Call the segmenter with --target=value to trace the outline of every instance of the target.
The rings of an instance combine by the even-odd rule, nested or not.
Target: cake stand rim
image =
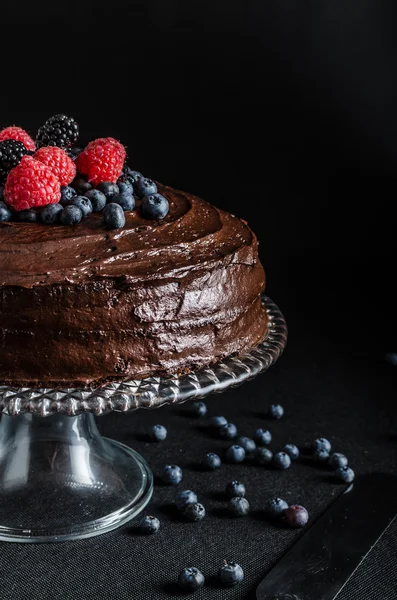
[[[202,398],[214,393],[220,393],[232,387],[238,386],[264,372],[275,363],[285,348],[288,333],[285,319],[280,309],[270,297],[262,294],[262,303],[267,313],[268,325],[265,338],[249,351],[241,355],[225,357],[213,365],[184,375],[163,377],[150,377],[139,380],[128,380],[113,382],[100,386],[82,388],[44,389],[0,386],[0,413],[15,416],[25,413],[31,413],[43,417],[61,413],[67,416],[76,416],[83,413],[92,413],[98,416],[114,412],[129,412],[142,408],[153,409],[168,404],[178,404],[194,398]]]

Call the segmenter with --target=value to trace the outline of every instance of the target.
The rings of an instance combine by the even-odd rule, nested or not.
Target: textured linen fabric
[[[147,459],[157,477],[163,463],[179,464],[185,473],[179,489],[194,489],[207,510],[207,517],[200,523],[184,523],[173,505],[176,489],[156,483],[153,499],[146,512],[161,519],[161,531],[155,536],[140,536],[136,530],[136,520],[120,530],[90,539],[54,544],[27,544],[1,543],[0,598],[6,600],[86,600],[104,598],[111,600],[161,600],[173,597],[186,597],[174,587],[179,571],[186,566],[197,566],[204,574],[208,584],[192,597],[199,599],[253,599],[256,585],[305,530],[289,530],[265,520],[261,511],[266,499],[279,495],[291,503],[301,503],[308,509],[311,520],[320,515],[344,489],[325,468],[313,465],[305,455],[286,472],[276,471],[247,462],[240,465],[223,464],[219,471],[203,472],[198,465],[204,453],[212,450],[222,455],[230,443],[215,436],[206,428],[207,418],[191,418],[187,404],[126,415],[114,414],[97,419],[101,432],[137,449]],[[273,434],[272,450],[276,451],[289,441],[303,447],[317,436],[328,436],[335,451],[344,452],[357,473],[396,472],[397,458],[395,392],[397,369],[377,359],[375,347],[363,353],[362,347],[353,348],[350,341],[342,338],[333,341],[317,332],[310,334],[305,324],[294,318],[290,320],[289,344],[280,361],[265,374],[242,386],[206,400],[210,415],[223,415],[237,425],[240,434],[251,436],[257,427],[269,427]],[[397,525],[393,524],[339,595],[338,600],[392,600],[397,597]],[[252,513],[247,517],[235,520],[227,515],[223,489],[233,478],[245,482]],[[231,590],[217,587],[214,577],[224,558],[239,562],[245,571],[245,581]],[[168,428],[167,440],[160,443],[149,442],[145,435],[156,422]],[[279,421],[268,421],[265,414],[267,405],[278,401],[285,407],[285,417]]]

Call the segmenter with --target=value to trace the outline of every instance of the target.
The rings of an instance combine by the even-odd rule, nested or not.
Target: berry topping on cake
[[[58,222],[60,218],[60,214],[62,213],[63,209],[61,204],[51,204],[53,205],[48,205],[43,208],[40,213],[40,219],[42,223],[48,225],[52,225]]]
[[[142,212],[142,216],[149,219],[153,219],[158,220],[164,218],[167,214],[169,210],[169,203],[165,197],[158,193],[154,193],[143,197],[141,206]]]
[[[108,182],[104,181],[106,182],[101,182],[97,187],[98,190],[102,192],[105,196],[107,201],[110,201],[113,196],[117,195],[120,191],[118,185],[114,183]]]
[[[125,219],[124,212],[121,206],[117,204],[113,203],[108,203],[105,207],[103,211],[103,220],[105,225],[107,229],[118,229],[124,227],[125,223]]]
[[[145,178],[140,178],[135,184],[134,188],[135,192],[140,199],[150,194],[156,194],[157,190],[157,186],[151,179]]]
[[[80,223],[83,217],[83,214],[79,207],[72,205],[67,205],[60,214],[60,220],[61,224],[66,225],[74,225]]]
[[[15,213],[14,218],[14,220],[21,222],[30,223],[35,223],[38,221],[38,217],[37,212],[33,209],[26,209]]]
[[[27,154],[27,150],[23,143],[19,141],[9,139],[4,141],[0,142],[0,181],[4,182],[6,179],[10,170],[17,166],[20,162],[23,156]]]
[[[83,196],[74,196],[70,202],[71,207],[72,206],[76,206],[81,210],[83,217],[87,217],[89,214],[93,212],[93,208],[91,202],[87,197]]]
[[[78,194],[83,195],[88,191],[92,189],[93,188],[92,184],[87,182],[85,178],[81,176],[77,176],[71,184],[72,186]]]
[[[60,185],[58,179],[47,166],[40,162],[29,156],[24,156],[19,164],[9,172],[4,191],[4,197],[7,204],[17,211],[26,210],[35,207],[40,207],[45,205],[58,203],[61,196]]]
[[[76,159],[79,154],[83,151],[83,148],[77,147],[71,147],[73,148],[68,148],[67,151],[70,157],[74,160]]]
[[[58,179],[62,186],[66,186],[72,182],[76,175],[76,167],[74,162],[66,153],[63,149],[53,146],[55,147],[43,147],[36,151],[33,157],[47,166],[54,174]]]
[[[112,203],[115,203],[121,206],[124,211],[132,211],[135,207],[135,200],[133,196],[127,193],[116,194],[112,199]]]
[[[70,203],[74,196],[78,195],[77,194],[76,190],[70,186],[61,187],[61,197],[60,201],[61,205],[65,207],[66,206]]]
[[[130,195],[133,195],[134,190],[133,189],[133,185],[129,179],[124,180],[122,177],[118,179],[117,184],[119,189],[119,193],[126,193]]]
[[[37,147],[39,148],[43,146],[57,146],[64,149],[73,146],[77,139],[79,134],[79,128],[77,122],[72,118],[62,114],[57,114],[57,115],[50,117],[43,126],[39,129],[36,140]]]
[[[0,141],[9,140],[15,140],[20,142],[24,145],[27,150],[35,152],[36,148],[35,143],[28,133],[20,127],[14,126],[10,126],[0,131]]]
[[[106,198],[104,194],[100,190],[96,189],[92,189],[85,192],[85,197],[91,201],[92,209],[95,212],[101,212],[104,208],[106,204]]]
[[[11,220],[12,213],[9,207],[2,201],[0,201],[0,222],[9,221]]]
[[[90,142],[83,152],[79,154],[76,160],[76,165],[79,171],[87,176],[88,181],[96,185],[102,182],[109,182],[116,183],[122,173],[126,152],[124,146],[113,138],[110,137],[106,138],[100,138]]]
[[[75,225],[87,217],[90,225],[97,227],[96,216],[90,213],[102,213],[102,221],[105,229],[119,229],[124,227],[127,219],[141,218],[152,220],[162,220],[168,213],[170,208],[168,199],[157,191],[157,185],[153,180],[130,168],[126,162],[126,150],[120,142],[111,137],[94,139],[83,149],[75,145],[80,130],[73,118],[58,114],[48,119],[38,132],[35,143],[25,130],[17,126],[8,127],[0,131],[0,221],[38,222],[47,225]],[[39,211],[35,209],[59,204],[58,208]],[[123,214],[137,210],[136,216]]]
[[[132,170],[128,165],[124,165],[122,179],[126,179],[132,183],[132,185],[138,181],[139,179],[143,178],[143,176],[140,172]]]

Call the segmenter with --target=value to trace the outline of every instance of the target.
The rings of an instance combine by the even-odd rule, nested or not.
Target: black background
[[[307,318],[306,307],[324,317],[325,336],[337,330],[337,315],[347,317],[356,334],[372,335],[371,314],[375,307],[386,350],[392,348],[397,332],[391,327],[396,299],[391,287],[395,268],[395,178],[397,120],[396,115],[396,46],[392,40],[397,9],[393,0],[308,1],[219,1],[150,0],[131,2],[14,3],[7,0],[1,6],[3,52],[0,101],[0,125],[19,124],[34,132],[47,117],[59,111],[73,115],[80,123],[83,141],[110,134],[127,144],[131,166],[160,181],[193,192],[249,221],[260,239],[262,260],[268,275],[268,290],[286,309],[290,301]]]
[[[285,312],[290,330],[289,351],[270,374],[247,386],[216,401],[216,410],[253,428],[258,407],[271,400],[281,400],[291,416],[286,429],[302,443],[314,435],[329,433],[349,454],[359,472],[395,469],[395,372],[381,360],[385,352],[397,350],[394,279],[396,270],[395,211],[397,48],[394,40],[397,5],[391,0],[300,1],[152,0],[137,2],[67,2],[47,4],[1,2],[1,45],[0,126],[18,124],[33,133],[51,115],[62,111],[75,117],[80,125],[82,143],[101,136],[114,136],[127,145],[131,167],[165,183],[187,190],[248,220],[260,240],[260,253],[268,278],[268,291]],[[16,584],[22,598],[33,597],[30,583],[22,583],[37,564],[37,585],[51,586],[44,573],[49,560],[64,586],[90,551],[92,578],[82,575],[70,592],[57,588],[56,598],[97,595],[105,555],[118,555],[129,541],[118,533],[75,544],[76,559],[63,569],[69,551],[57,549],[51,562],[49,549],[8,548],[5,560],[24,562],[26,569],[16,581],[11,572],[3,596],[8,600]],[[155,468],[190,443],[188,431],[160,453],[128,433],[134,426],[146,430],[150,422],[162,421],[172,430],[183,429],[184,418],[164,409],[163,413],[141,413],[130,420],[116,415],[100,421],[103,432],[140,449]],[[118,581],[111,574],[112,598],[141,597],[139,585],[147,585],[147,597],[160,598],[159,579],[146,572],[146,584],[130,579],[143,567],[128,557]],[[314,514],[319,514],[328,502],[329,489],[318,473],[311,479],[302,466],[291,481]],[[265,562],[254,567],[243,589],[229,597],[243,598],[293,539],[271,531]],[[242,555],[252,546],[255,526],[240,526],[240,547],[235,529],[229,535]],[[180,570],[182,558],[179,565],[158,562],[158,568]],[[215,541],[207,565],[220,553]],[[172,556],[172,537],[161,542]],[[40,597],[50,597],[48,588],[36,590]],[[238,406],[243,394],[248,406],[246,412]],[[157,552],[159,542],[151,540],[149,551]],[[104,573],[113,573],[109,559]],[[198,485],[194,474],[189,475],[192,485]],[[200,447],[210,449],[204,437]],[[211,534],[211,519],[204,536]],[[365,575],[373,579],[373,567]],[[390,586],[389,573],[382,578]],[[214,592],[207,597],[225,597]]]

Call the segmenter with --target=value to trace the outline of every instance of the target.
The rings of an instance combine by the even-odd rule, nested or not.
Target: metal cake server
[[[393,520],[397,513],[397,477],[385,474],[373,474],[359,477],[319,518],[302,537],[284,556],[266,576],[256,590],[256,600],[334,600],[368,553]]]

